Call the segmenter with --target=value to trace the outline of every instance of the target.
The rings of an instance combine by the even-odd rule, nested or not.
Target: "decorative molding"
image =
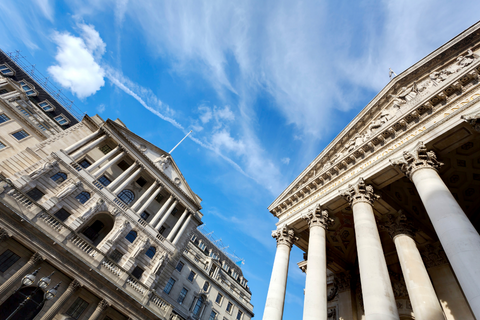
[[[43,257],[37,252],[33,254],[29,260],[29,262],[33,263],[37,263],[38,262],[43,261]]]
[[[277,247],[280,245],[287,245],[290,249],[296,240],[299,238],[295,236],[294,230],[289,228],[285,226],[285,227],[282,228],[274,231],[272,231],[272,237],[276,239],[277,241]]]
[[[104,299],[103,299],[98,303],[97,308],[97,309],[104,310],[108,308],[111,304],[107,301]]]
[[[347,201],[349,202],[351,206],[359,202],[366,202],[372,205],[374,201],[379,199],[381,197],[375,194],[372,185],[366,185],[364,180],[361,176],[355,184],[349,184],[347,189],[339,190],[340,195]]]
[[[74,279],[69,285],[67,289],[68,290],[72,291],[76,291],[78,289],[82,286],[80,282],[78,280]]]
[[[407,297],[408,299],[408,293],[405,281],[402,274],[398,274],[393,272],[390,272],[390,279],[392,284],[392,288],[394,293],[395,298],[403,298]]]
[[[0,242],[1,242],[9,238],[10,237],[8,233],[5,229],[0,227]]]
[[[339,287],[338,288],[338,292],[340,293],[351,289],[351,281],[352,277],[349,271],[348,271],[340,273],[336,274],[335,273],[334,280],[335,286]]]
[[[315,208],[310,209],[303,217],[308,223],[310,228],[317,226],[323,227],[324,229],[328,229],[328,227],[334,223],[334,219],[330,218],[329,214],[327,210],[322,210],[321,204],[317,204]]]
[[[101,198],[99,198],[95,203],[95,204],[90,207],[90,208],[86,210],[80,218],[83,222],[87,220],[89,217],[98,212],[103,211],[107,211],[108,209],[105,200],[104,200]]]
[[[420,249],[421,254],[426,267],[428,268],[437,266],[449,263],[445,253],[440,243],[435,243],[437,244],[429,244]]]
[[[461,118],[463,120],[471,125],[475,131],[480,132],[480,112],[477,112],[469,114],[465,115],[462,115]]]
[[[59,201],[71,194],[82,186],[82,182],[80,181],[76,181],[78,182],[73,182],[68,185],[65,187],[55,196],[58,200]]]
[[[44,163],[41,167],[34,171],[29,174],[28,177],[33,180],[35,180],[42,176],[44,174],[50,171],[56,166],[58,165],[58,162],[56,161],[51,161],[53,162],[48,162]]]
[[[382,229],[386,230],[393,239],[398,235],[406,235],[414,239],[417,230],[412,222],[408,220],[404,214],[403,215],[400,210],[399,215],[389,214],[381,226]]]
[[[437,169],[444,165],[437,160],[436,154],[432,151],[428,151],[423,141],[419,141],[415,147],[410,151],[404,151],[402,157],[397,159],[391,159],[390,161],[391,165],[398,167],[410,180],[413,173],[420,169],[426,168]]]

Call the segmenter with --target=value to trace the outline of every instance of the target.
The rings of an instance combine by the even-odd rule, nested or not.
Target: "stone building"
[[[306,253],[305,258],[299,265],[306,273],[303,319],[384,320],[412,319],[421,320],[480,319],[480,147],[480,23],[477,23],[394,78],[378,94],[278,197],[269,207],[269,211],[278,219],[277,228],[272,235],[278,242],[263,320],[281,320],[283,311],[290,251],[294,244]]]
[[[169,319],[177,316],[172,313],[174,307],[161,296],[180,259],[186,260],[184,252],[192,233],[201,222],[201,200],[190,188],[172,157],[166,152],[131,132],[120,120],[103,120],[98,116],[86,116],[80,121],[52,95],[4,53],[0,51],[0,319],[73,319],[89,320],[144,319]],[[203,301],[202,308],[208,307],[208,301]],[[195,315],[192,319],[209,319]],[[220,281],[213,278],[212,284]]]
[[[251,298],[251,292],[239,266],[235,263],[204,235],[195,229],[186,247],[162,293],[162,297],[174,307],[173,313],[177,316],[174,320],[201,318],[207,320],[250,320],[253,316],[253,306],[250,302]]]

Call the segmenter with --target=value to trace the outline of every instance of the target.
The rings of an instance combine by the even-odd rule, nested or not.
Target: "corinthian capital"
[[[436,169],[442,166],[444,163],[439,162],[434,152],[432,151],[427,151],[425,144],[421,141],[410,151],[404,151],[402,157],[395,159],[389,161],[394,166],[398,167],[411,180],[412,175],[416,170],[424,168],[429,168]]]
[[[359,178],[359,180],[354,184],[349,184],[347,189],[339,190],[341,196],[345,198],[352,206],[358,202],[367,202],[371,204],[376,200],[380,198],[380,196],[375,194],[372,185],[366,185],[363,178]]]
[[[282,228],[274,231],[272,231],[272,237],[276,239],[277,241],[277,246],[281,244],[287,245],[291,248],[294,242],[298,239],[295,235],[293,229],[291,229],[286,226]]]
[[[391,214],[388,215],[386,220],[381,227],[387,231],[392,238],[392,240],[395,236],[403,234],[409,236],[412,238],[414,238],[416,231],[417,231],[412,222],[408,220],[405,215],[400,213],[398,216]]]
[[[480,112],[475,112],[475,113],[464,115],[461,116],[462,119],[467,122],[472,126],[475,131],[480,132]]]
[[[303,217],[308,223],[310,228],[317,226],[323,227],[324,229],[328,229],[328,226],[333,224],[334,220],[333,219],[329,217],[329,214],[327,210],[322,210],[321,205],[319,204],[318,203],[314,209],[310,209],[307,214],[306,213]]]

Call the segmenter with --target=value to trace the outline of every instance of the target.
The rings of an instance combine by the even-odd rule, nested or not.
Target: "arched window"
[[[90,198],[90,194],[88,192],[84,191],[83,191],[78,195],[77,194],[76,199],[82,204],[86,203]]]
[[[57,183],[57,184],[61,184],[63,182],[67,179],[67,175],[66,174],[62,172],[59,172],[50,177],[52,178],[51,179]]]
[[[135,199],[135,195],[134,194],[131,190],[125,189],[126,190],[122,190],[118,195],[118,198],[124,202],[124,203],[128,205],[129,204]]]
[[[96,220],[93,224],[88,227],[83,233],[86,237],[92,241],[92,242],[95,241],[100,233],[100,232],[104,227],[104,225],[101,221],[97,220]]]
[[[205,281],[203,288],[203,291],[207,291],[210,285],[208,281]]]
[[[197,316],[199,315],[201,308],[204,302],[204,297],[202,296],[200,296],[197,301],[194,307],[193,312],[194,315]]]
[[[36,286],[28,286],[20,289],[14,293],[0,305],[0,319],[7,319],[9,316],[14,315],[9,319],[14,320],[29,320],[34,319],[41,310],[45,302],[44,297],[43,299],[44,294],[43,290],[39,290]],[[22,302],[25,303],[20,311],[14,314],[13,314]],[[30,299],[24,299],[29,296],[31,296]]]
[[[156,251],[155,247],[151,246],[146,252],[145,254],[150,258],[153,258],[156,252]]]
[[[133,243],[135,240],[137,236],[137,233],[135,231],[131,230],[127,235],[125,238],[130,242]]]

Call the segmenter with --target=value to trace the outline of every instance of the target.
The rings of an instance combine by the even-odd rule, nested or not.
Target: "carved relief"
[[[399,298],[408,297],[408,293],[406,285],[404,280],[403,275],[392,272],[390,272],[390,277],[395,298]]]
[[[159,166],[162,171],[166,170],[170,165],[171,163],[171,157],[167,155],[162,155],[154,161]]]
[[[298,240],[293,230],[287,227],[283,227],[283,228],[273,231],[272,232],[272,237],[276,239],[277,241],[277,246],[281,244],[289,246],[291,248],[294,242],[294,241]]]
[[[348,271],[344,273],[335,274],[335,284],[338,289],[339,294],[340,293],[351,289],[351,275]]]
[[[353,206],[355,203],[363,201],[363,202],[367,202],[371,204],[376,200],[380,198],[380,196],[376,195],[372,186],[370,185],[366,185],[364,179],[360,177],[358,181],[354,184],[349,184],[347,189],[339,190],[341,196]]]
[[[429,168],[436,169],[442,166],[444,163],[439,162],[434,152],[432,151],[427,151],[426,147],[421,140],[411,151],[404,151],[402,158],[390,160],[390,162],[393,166],[397,166],[410,180],[412,175],[416,170],[423,168]]]
[[[53,161],[51,162],[47,162],[43,164],[40,168],[32,172],[28,175],[30,179],[34,180],[38,178],[51,170],[58,164],[57,161]]]
[[[322,210],[321,204],[317,204],[316,207],[309,210],[308,213],[303,216],[303,219],[307,220],[308,223],[310,228],[317,226],[323,227],[324,229],[328,229],[328,227],[334,223],[334,219],[330,218],[327,210]]]
[[[420,249],[421,254],[426,267],[429,268],[449,263],[448,262],[448,260],[444,251],[440,243],[436,243],[438,244],[431,244],[427,245]]]
[[[331,320],[337,320],[337,316],[336,307],[332,308],[329,308],[327,312],[327,316],[328,318],[326,319]]]
[[[56,196],[57,200],[61,200],[69,195],[82,186],[82,184],[79,180],[78,182],[74,183],[73,182],[68,185],[61,190]]]
[[[82,221],[86,221],[89,217],[98,212],[103,211],[107,211],[107,206],[104,200],[100,198],[100,199],[97,200],[95,204],[90,207],[90,208],[86,210],[80,218]]]

